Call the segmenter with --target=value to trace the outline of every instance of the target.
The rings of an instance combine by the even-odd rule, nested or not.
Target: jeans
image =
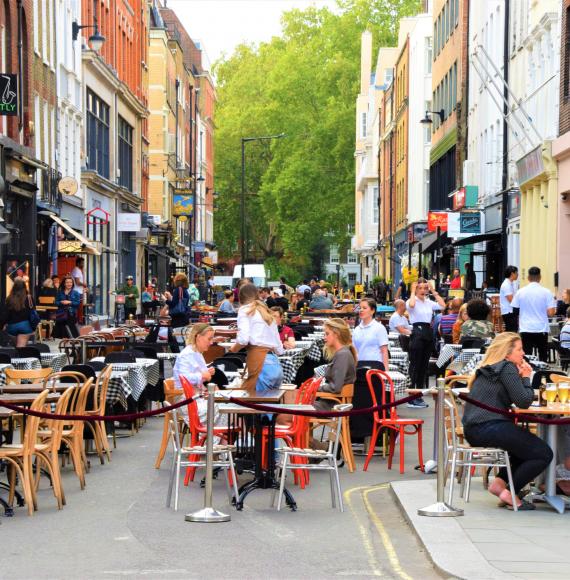
[[[539,360],[547,363],[548,353],[548,333],[535,333],[521,332],[520,334],[522,341],[524,350],[526,354],[533,354],[534,348],[537,348]]]
[[[516,426],[512,422],[499,420],[486,422],[475,425],[468,425],[464,427],[464,434],[470,445],[484,447],[499,447],[509,453],[513,479],[514,493],[518,494],[523,487],[544,471],[553,459],[553,453],[549,446],[541,439],[528,431]],[[501,468],[498,473],[498,477],[508,482],[507,468]]]
[[[256,391],[263,391],[277,389],[283,383],[283,371],[280,363],[277,357],[272,353],[268,353],[265,358],[262,370],[258,377],[256,385]]]

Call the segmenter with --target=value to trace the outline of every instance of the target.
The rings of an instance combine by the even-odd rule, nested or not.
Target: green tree
[[[285,268],[305,274],[322,263],[324,236],[327,242],[346,246],[347,228],[354,220],[354,147],[355,101],[359,89],[361,32],[368,29],[373,31],[376,46],[396,45],[398,18],[418,12],[418,0],[338,0],[340,13],[313,7],[302,10],[291,10],[283,15],[283,35],[258,46],[240,45],[228,59],[216,64],[218,103],[216,115],[216,187],[221,193],[215,224],[215,235],[222,254],[228,256],[237,251],[240,234],[241,138],[286,133],[286,138],[267,142],[246,143],[246,208],[248,238],[262,258],[282,261]]]

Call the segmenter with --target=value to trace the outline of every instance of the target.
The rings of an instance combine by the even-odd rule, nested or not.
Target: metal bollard
[[[231,521],[231,516],[218,511],[212,507],[213,469],[214,407],[214,396],[216,385],[212,383],[208,383],[207,387],[208,391],[207,410],[207,429],[206,452],[206,470],[204,500],[204,505],[203,509],[190,513],[185,516],[185,520],[191,522],[200,522],[213,523]]]
[[[437,494],[436,503],[430,505],[424,508],[418,509],[418,515],[436,517],[452,517],[464,515],[463,509],[455,508],[447,504],[444,500],[444,477],[447,459],[444,446],[445,430],[444,423],[445,419],[444,414],[445,384],[445,379],[441,378],[437,380],[437,408],[439,412],[439,419],[437,427],[438,431],[437,476]],[[451,473],[451,477],[455,476]]]
[[[87,341],[84,337],[83,339],[81,348],[82,350],[82,364],[87,364]]]

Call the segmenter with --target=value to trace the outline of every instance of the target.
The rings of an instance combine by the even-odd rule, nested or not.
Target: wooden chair
[[[112,371],[112,365],[108,365],[99,375],[96,380],[95,384],[93,400],[93,409],[89,409],[85,411],[85,415],[105,415],[106,402],[108,387]],[[104,421],[86,422],[86,424],[92,433],[98,455],[102,464],[104,464],[104,453],[110,463],[111,459],[110,448]]]
[[[166,452],[168,446],[170,429],[170,421],[173,419],[171,411],[164,414],[163,429],[161,444],[155,463],[155,469],[160,469],[161,464]],[[176,398],[184,395],[183,389],[177,389],[173,378],[164,379],[164,389],[165,399],[164,404],[167,405],[174,403]],[[178,414],[179,419],[183,420],[180,414]]]
[[[45,388],[55,391],[55,386],[58,382],[74,384],[78,387],[82,385],[88,378],[82,374],[78,372],[72,371],[59,371],[61,372],[52,373],[42,381]]]
[[[341,422],[340,443],[343,455],[345,459],[349,472],[355,472],[355,463],[352,446],[350,431],[349,419],[346,415]],[[348,404],[352,405],[352,401],[354,394],[354,384],[345,384],[342,388],[340,393],[317,392],[317,398],[333,401],[335,405],[343,405]]]
[[[551,374],[550,377],[551,382],[558,384],[561,383],[570,383],[570,377],[569,377],[565,375]]]
[[[32,516],[37,506],[33,478],[32,459],[40,451],[48,451],[48,446],[36,445],[37,435],[40,418],[29,415],[26,424],[23,443],[0,446],[0,460],[7,461],[9,470],[8,475],[10,488],[8,502],[11,506],[13,504],[17,474],[22,486],[24,499],[28,509],[28,515]],[[43,411],[48,393],[47,389],[39,394],[29,408],[34,411]],[[51,462],[47,466],[53,481],[55,479],[51,470]]]
[[[10,369],[6,368],[4,371],[7,380],[7,384],[20,384],[24,380],[30,382],[41,382],[49,376],[53,372],[51,368],[34,369],[26,370]]]

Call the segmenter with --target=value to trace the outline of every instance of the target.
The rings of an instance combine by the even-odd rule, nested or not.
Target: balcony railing
[[[62,195],[57,187],[62,176],[61,173],[52,168],[51,168],[41,170],[41,181],[38,196],[38,200],[57,208],[61,208],[62,204]]]

